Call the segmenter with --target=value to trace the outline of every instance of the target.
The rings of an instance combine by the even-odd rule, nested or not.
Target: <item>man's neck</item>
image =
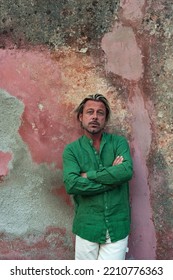
[[[85,133],[84,134],[93,141],[93,145],[96,149],[97,150],[99,151],[100,147],[101,140],[102,136],[102,132],[101,132],[97,134],[92,134],[85,131]]]

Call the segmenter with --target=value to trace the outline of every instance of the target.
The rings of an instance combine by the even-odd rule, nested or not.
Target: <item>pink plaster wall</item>
[[[8,92],[23,102],[25,106],[24,112],[21,117],[22,121],[19,131],[22,138],[28,145],[32,155],[33,160],[38,163],[45,162],[49,164],[54,162],[59,167],[61,167],[61,155],[64,145],[69,137],[70,132],[67,128],[66,120],[63,116],[64,111],[70,110],[70,104],[65,104],[62,95],[61,97],[62,85],[61,71],[59,65],[51,59],[50,53],[47,51],[43,52],[35,51],[10,51],[1,51],[1,77],[0,86]],[[61,139],[58,137],[61,132]]]
[[[61,156],[65,144],[78,137],[78,129],[74,127],[74,117],[70,117],[70,113],[72,113],[74,104],[65,97],[65,91],[67,86],[63,84],[63,76],[67,74],[58,62],[46,50],[41,52],[32,50],[30,51],[1,51],[1,61],[0,70],[1,76],[0,87],[23,102],[24,106],[24,110],[21,116],[21,123],[18,131],[19,135],[27,146],[32,157],[33,163],[40,164],[45,163],[48,165],[54,164],[55,168],[62,168],[62,161]],[[143,69],[140,51],[135,40],[135,37],[132,31],[128,32],[129,36],[125,37],[124,34],[127,28],[119,27],[111,33],[105,35],[102,42],[102,47],[106,54],[108,61],[105,66],[107,71],[117,71],[117,74],[122,76],[122,79],[136,80],[136,84],[131,88],[131,97],[128,102],[129,111],[133,114],[132,121],[132,126],[133,140],[131,144],[134,149],[133,155],[135,171],[135,175],[131,185],[131,190],[132,212],[133,220],[132,227],[130,258],[148,258],[153,259],[155,256],[155,238],[150,205],[149,200],[149,190],[147,182],[147,176],[146,157],[150,147],[151,137],[150,122],[141,92],[137,84],[142,74]],[[71,207],[71,202],[62,188],[53,187],[52,194],[56,196],[61,196],[67,207]],[[43,244],[44,249],[39,247],[39,241],[34,246],[43,252],[47,247]],[[131,57],[134,56],[136,61],[131,69]],[[35,255],[36,258],[45,258],[44,253]],[[125,65],[121,63],[124,53],[125,48]],[[141,122],[145,127],[145,131],[140,127]],[[6,256],[8,258],[13,254],[9,252]],[[7,167],[4,168],[5,175],[7,175]],[[24,257],[21,252],[17,258]],[[80,99],[80,96],[74,95],[76,99]],[[114,58],[119,57],[119,62]],[[19,239],[20,244],[24,243]],[[72,65],[77,68],[77,64]],[[146,210],[141,212],[141,208]],[[123,41],[119,40],[123,37]],[[73,72],[71,78],[73,80]],[[86,75],[87,71],[83,73]],[[116,41],[117,37],[119,41]]]

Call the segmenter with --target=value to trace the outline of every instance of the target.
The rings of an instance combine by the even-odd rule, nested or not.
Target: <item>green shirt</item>
[[[73,233],[83,238],[92,242],[105,243],[107,229],[111,238],[111,242],[115,242],[124,238],[129,234],[130,228],[130,216],[129,193],[128,182],[131,178],[133,173],[132,161],[128,143],[124,137],[112,134],[103,133],[99,153],[95,149],[91,140],[84,135],[77,140],[67,145],[64,150],[63,155],[63,173],[64,181],[67,193],[73,196],[75,204],[75,214],[73,224]],[[123,156],[123,162],[118,165],[112,166],[114,159],[118,156]],[[84,172],[87,173],[87,178],[83,178],[80,174]]]

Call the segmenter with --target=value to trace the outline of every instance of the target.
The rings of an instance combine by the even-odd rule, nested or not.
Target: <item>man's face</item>
[[[106,109],[104,104],[100,101],[98,101],[88,100],[85,104],[83,109],[83,113],[81,115],[80,113],[79,119],[81,122],[82,126],[87,133],[92,134],[92,135],[101,133],[101,132],[105,126],[106,122]]]

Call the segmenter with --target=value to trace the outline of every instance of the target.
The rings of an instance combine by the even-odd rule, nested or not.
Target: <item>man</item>
[[[84,132],[83,136],[66,146],[63,153],[63,171],[64,181],[67,193],[73,196],[75,204],[75,215],[73,223],[73,232],[76,236],[75,255],[75,260],[94,260],[98,259],[107,260],[121,260],[125,259],[130,228],[130,212],[128,182],[132,176],[133,170],[129,147],[127,141],[124,137],[104,132],[105,125],[109,119],[110,113],[110,107],[106,98],[102,94],[88,95],[81,103],[76,110],[77,114],[77,118],[80,122]]]

